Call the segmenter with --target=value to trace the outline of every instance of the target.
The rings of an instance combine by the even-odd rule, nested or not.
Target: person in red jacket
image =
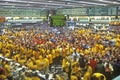
[[[0,68],[0,76],[1,74],[4,75],[5,73],[5,69],[4,68]]]
[[[97,62],[94,57],[90,60],[90,66],[92,67],[93,73],[96,71],[97,66]]]

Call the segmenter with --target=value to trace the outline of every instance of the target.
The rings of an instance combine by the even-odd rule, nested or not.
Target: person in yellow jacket
[[[11,70],[8,62],[6,62],[4,66],[5,72],[6,77],[7,76],[11,76]]]
[[[1,41],[0,43],[0,49],[2,49],[2,45],[3,45]]]
[[[18,58],[18,62],[21,64],[24,64],[27,60],[25,55],[21,55],[20,58],[19,60]]]
[[[44,67],[45,62],[44,64],[44,58],[40,55],[38,60],[35,60],[37,66],[39,70],[42,70]]]
[[[51,72],[51,67],[53,62],[53,58],[52,54],[48,54],[47,57],[47,58],[49,62],[49,69]]]
[[[52,54],[48,54],[47,57],[49,61],[49,64],[52,64],[53,62],[53,58]]]
[[[32,78],[30,77],[25,77],[25,80],[32,80]]]
[[[74,53],[73,52],[73,48],[71,46],[69,49],[70,54]]]
[[[40,78],[36,77],[32,77],[32,80],[40,80]]]
[[[13,60],[18,61],[20,57],[20,54],[18,53],[13,56],[12,57]]]
[[[104,76],[102,73],[95,73],[91,76],[91,80],[106,80],[105,74]]]
[[[90,76],[91,76],[93,72],[92,73],[92,68],[88,62],[85,67],[87,68],[87,72],[91,73],[90,74]]]
[[[93,49],[91,49],[93,53],[97,53],[98,49],[95,45],[94,47],[91,48]]]
[[[62,62],[62,67],[63,71],[68,72],[69,72],[69,63],[67,59],[68,58],[64,58]]]
[[[45,57],[43,61],[44,63],[45,74],[46,73],[50,72],[49,71],[49,62],[48,58]]]
[[[0,80],[5,80],[7,76],[5,76],[5,72],[4,68],[0,68]]]
[[[54,80],[65,80],[62,76],[58,75],[56,75],[56,79]]]
[[[120,39],[118,38],[114,39],[116,40],[116,44],[115,45],[120,47]]]
[[[83,78],[83,80],[90,80],[90,72],[87,71],[87,69],[83,70],[85,71]]]
[[[6,76],[4,75],[0,75],[0,80],[5,80],[6,78]]]
[[[52,49],[52,54],[53,58],[57,58],[56,57],[55,49]]]
[[[30,58],[27,62],[27,66],[28,68],[36,70],[37,69],[37,65],[36,64],[34,60],[33,62]]]
[[[9,56],[10,58],[10,50],[6,50],[6,53],[4,53],[5,55],[4,56],[8,58]]]
[[[78,63],[77,64],[72,66],[72,69],[71,74],[75,74],[75,76],[79,79],[81,75],[81,69]]]
[[[78,80],[78,77],[73,73],[70,78],[70,80]]]

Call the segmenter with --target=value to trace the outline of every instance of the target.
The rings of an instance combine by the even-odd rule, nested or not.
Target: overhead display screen
[[[120,15],[120,5],[118,8],[118,15]]]
[[[80,16],[85,15],[87,15],[87,8],[74,8],[72,9],[61,9],[57,10],[57,14],[63,14],[66,15],[64,14],[69,15],[82,15]]]
[[[95,16],[101,16],[108,15],[108,8],[106,7],[97,7],[99,8],[95,8]]]
[[[117,10],[116,7],[109,7],[108,10],[108,15],[111,16],[115,16],[117,14]]]
[[[61,9],[57,10],[57,14],[71,15],[75,15],[84,16],[115,16],[117,14],[117,10],[116,6],[112,6],[114,7],[95,7],[87,8],[83,8],[69,9]],[[119,5],[118,11],[118,15],[120,15],[120,7]]]
[[[5,8],[4,10],[4,8],[0,8],[0,16],[9,16],[7,17],[13,16],[17,16],[24,17],[22,16],[29,17],[33,16],[37,17],[42,16],[46,16],[47,14],[48,13],[44,10],[34,9],[16,9],[18,8],[14,9],[9,9]]]
[[[88,16],[94,16],[95,14],[95,8],[87,8],[87,12]]]

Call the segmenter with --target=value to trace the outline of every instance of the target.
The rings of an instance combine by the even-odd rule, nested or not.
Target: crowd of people
[[[22,28],[19,30],[16,28],[12,29],[6,29],[5,32],[0,35],[0,54],[3,56],[21,64],[32,70],[36,70],[43,71],[47,74],[51,72],[51,67],[54,65],[61,65],[62,69],[62,71],[61,75],[57,75],[55,80],[110,80],[115,77],[119,75],[120,75],[120,34],[114,32],[108,31],[94,31],[94,29],[86,29],[68,30],[64,32],[63,31],[57,32],[53,32],[48,30],[42,31],[43,30],[36,31],[35,29],[25,30],[26,29]],[[0,62],[1,64],[0,79],[4,80],[6,78],[12,77],[12,72],[11,67],[7,61],[2,61]],[[31,76],[37,78],[35,79],[30,78],[26,77],[30,74],[25,73],[24,75],[25,75],[23,80],[40,80],[40,78],[33,76]],[[60,76],[65,72],[66,76],[67,77],[64,77]]]

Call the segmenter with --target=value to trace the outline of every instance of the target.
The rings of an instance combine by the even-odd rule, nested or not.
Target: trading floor
[[[39,77],[45,79],[50,76],[53,75],[50,79],[57,80],[90,80],[87,78],[92,78],[92,76],[96,75],[101,76],[99,75],[103,75],[103,78],[107,78],[107,80],[111,80],[114,76],[116,76],[120,74],[120,64],[120,53],[119,55],[120,49],[120,34],[115,32],[107,31],[96,31],[93,29],[86,29],[68,30],[65,32],[63,32],[64,30],[62,32],[56,31],[58,32],[48,30],[42,31],[41,30],[37,31],[33,29],[24,30],[24,28],[19,29],[15,28],[14,29],[10,28],[11,29],[5,29],[3,33],[2,33],[0,37],[1,40],[0,44],[1,58],[1,74],[3,73],[5,74],[0,77],[7,78],[12,78],[15,80],[19,80],[17,79],[24,80],[22,79],[29,80],[30,77],[33,80],[39,79]],[[89,79],[92,80],[97,80],[95,79]]]

